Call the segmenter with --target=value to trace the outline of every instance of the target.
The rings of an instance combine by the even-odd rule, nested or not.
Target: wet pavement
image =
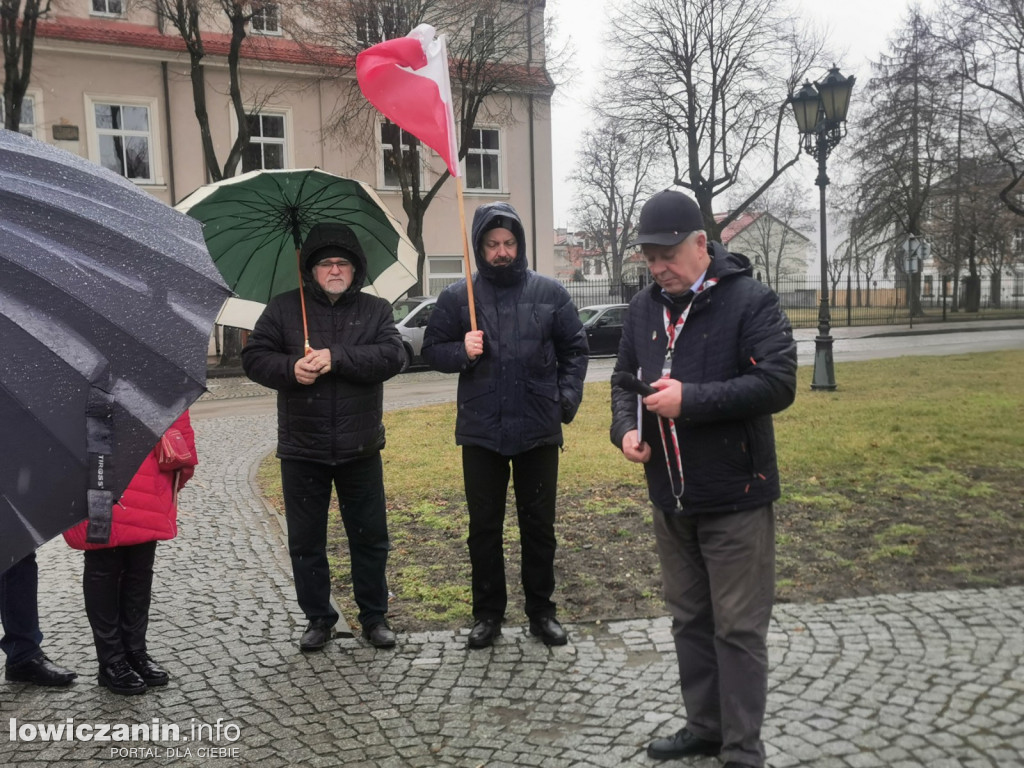
[[[81,674],[71,688],[51,690],[0,682],[0,764],[24,766],[187,765],[245,766],[516,767],[562,768],[659,765],[643,752],[649,739],[675,731],[684,721],[667,618],[567,626],[572,641],[564,648],[547,648],[527,633],[525,624],[509,623],[494,649],[468,651],[465,630],[400,635],[395,651],[376,650],[359,638],[338,637],[320,654],[302,655],[295,646],[304,623],[296,605],[281,524],[255,493],[252,473],[274,444],[275,418],[270,406],[250,412],[201,408],[214,400],[268,402],[265,390],[243,380],[211,381],[211,391],[193,410],[201,464],[191,484],[182,492],[179,537],[158,547],[149,650],[172,673],[171,685],[133,697],[118,697],[96,685],[92,641],[81,598],[81,556],[58,539],[40,549],[40,607],[47,654]],[[770,630],[770,688],[764,733],[770,766],[827,768],[1024,766],[1024,587],[880,596],[819,605],[777,605]],[[713,768],[719,760],[702,758],[661,764]]]

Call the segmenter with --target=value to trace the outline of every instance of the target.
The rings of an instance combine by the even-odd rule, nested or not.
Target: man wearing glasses
[[[327,554],[327,516],[333,487],[338,496],[342,519],[349,542],[353,590],[363,637],[376,648],[392,648],[397,639],[387,623],[388,593],[385,570],[389,547],[381,455],[385,440],[383,422],[383,382],[400,372],[405,352],[387,300],[361,291],[367,274],[366,258],[353,232],[343,224],[317,224],[311,229],[300,252],[309,348],[304,331],[302,298],[298,289],[274,296],[260,317],[241,355],[245,372],[253,381],[278,391],[278,445],[289,546],[298,601],[309,623],[298,644],[303,652],[320,651],[328,641],[340,616],[330,602],[330,575]]]

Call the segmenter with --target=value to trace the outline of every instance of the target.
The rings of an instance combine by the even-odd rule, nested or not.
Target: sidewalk
[[[495,648],[469,652],[464,631],[403,634],[395,651],[376,650],[359,638],[337,638],[322,654],[302,655],[295,646],[304,623],[295,603],[290,567],[280,526],[254,492],[251,475],[275,442],[275,414],[269,413],[195,419],[201,466],[182,495],[179,537],[158,547],[149,649],[173,674],[170,686],[135,697],[118,697],[97,686],[92,642],[81,599],[81,556],[56,539],[40,549],[40,598],[45,650],[54,660],[80,671],[72,688],[51,690],[0,682],[1,762],[21,766],[333,766],[503,768],[578,768],[658,765],[643,753],[647,740],[678,729],[683,721],[668,619],[569,625],[571,645],[549,649],[527,634],[525,624],[509,624]],[[764,735],[772,768],[1024,767],[1024,588],[881,596],[819,605],[778,605],[772,623],[770,689]],[[157,737],[104,742],[88,737],[134,725],[163,730]],[[70,724],[77,728],[73,738],[43,741],[40,731]],[[707,758],[663,765],[716,768],[720,762]]]

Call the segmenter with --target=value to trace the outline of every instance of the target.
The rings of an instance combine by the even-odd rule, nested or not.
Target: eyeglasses
[[[316,263],[315,267],[329,271],[331,271],[335,268],[342,269],[352,267],[352,263],[350,261],[342,259],[338,259],[334,260],[324,260]]]

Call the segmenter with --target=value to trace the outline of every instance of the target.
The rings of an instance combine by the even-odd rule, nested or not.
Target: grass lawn
[[[941,357],[907,357],[836,365],[837,392],[811,392],[811,367],[799,368],[798,396],[793,406],[775,418],[783,494],[777,505],[778,599],[786,601],[818,601],[858,595],[1024,583],[1024,351]],[[664,614],[642,469],[626,461],[609,441],[609,384],[590,383],[577,419],[566,428],[560,472],[556,603],[564,621],[590,621]],[[385,413],[388,439],[384,460],[392,551],[389,566],[393,625],[400,631],[451,628],[470,624],[469,572],[460,452],[454,444],[454,403]],[[354,622],[345,537],[336,513],[332,513],[330,530],[334,595],[349,621]],[[511,622],[524,622],[518,578],[519,547],[512,496],[505,534]],[[258,477],[266,497],[280,508],[278,462],[269,456]]]

